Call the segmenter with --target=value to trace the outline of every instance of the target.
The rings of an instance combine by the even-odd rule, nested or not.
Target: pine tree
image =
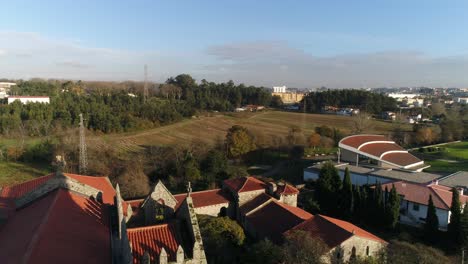
[[[436,213],[436,209],[433,202],[432,197],[432,195],[429,196],[427,214],[426,218],[426,222],[424,226],[424,232],[426,239],[427,239],[432,242],[436,241],[437,237],[439,224],[438,219]]]
[[[361,191],[361,187],[357,185],[356,185],[353,190],[354,191],[353,198],[353,207],[352,218],[353,222],[358,224],[361,222],[362,222],[361,216],[362,212],[361,208],[363,201],[362,202]]]
[[[340,212],[342,217],[347,220],[350,220],[352,215],[353,209],[353,190],[350,176],[349,169],[346,167],[340,194]]]
[[[448,226],[448,232],[453,241],[454,241],[459,245],[460,245],[462,241],[461,236],[461,206],[459,198],[459,193],[457,189],[456,188],[452,188],[452,202],[450,210],[451,211],[450,222]]]
[[[392,184],[392,188],[388,196],[387,209],[385,212],[386,217],[387,221],[388,227],[393,230],[396,226],[398,222],[400,210],[400,198],[398,194],[394,185],[395,184]]]

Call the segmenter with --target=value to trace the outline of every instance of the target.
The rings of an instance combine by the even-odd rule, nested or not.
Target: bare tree
[[[371,130],[373,127],[373,123],[371,117],[372,116],[365,112],[360,112],[360,113],[352,117],[353,123],[353,128],[352,132],[356,134],[359,134],[366,130]]]

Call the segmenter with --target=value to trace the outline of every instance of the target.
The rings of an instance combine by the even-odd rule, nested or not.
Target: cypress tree
[[[465,205],[461,219],[462,238],[463,246],[468,246],[468,203],[465,203]]]
[[[356,185],[353,189],[354,192],[353,197],[353,204],[352,219],[354,223],[358,223],[359,225],[361,218],[361,209],[362,203],[361,190],[360,186]]]
[[[339,192],[341,191],[341,180],[337,170],[331,162],[326,162],[322,167],[319,174],[319,178],[317,182],[317,199],[319,203],[320,207],[324,212],[333,216],[337,216],[339,210],[338,207],[338,197],[340,196]]]
[[[387,221],[388,227],[393,230],[396,226],[398,222],[400,210],[400,198],[398,194],[394,185],[395,184],[392,184],[392,188],[388,196],[387,209],[385,212]]]
[[[347,220],[350,220],[352,215],[353,207],[353,190],[350,176],[349,169],[346,167],[342,185],[340,196],[340,211],[342,217]]]
[[[454,241],[459,245],[460,245],[462,241],[461,236],[461,206],[459,198],[459,193],[457,189],[456,188],[452,188],[452,202],[450,210],[451,211],[450,222],[448,226],[448,232],[453,241]]]
[[[438,232],[439,222],[436,213],[436,209],[433,202],[432,197],[432,195],[429,196],[427,214],[426,218],[426,222],[424,226],[424,232],[426,239],[427,239],[432,242],[436,241]]]

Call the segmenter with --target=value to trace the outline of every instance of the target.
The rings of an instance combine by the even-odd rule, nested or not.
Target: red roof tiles
[[[255,177],[250,176],[248,177],[244,177],[225,180],[224,183],[227,186],[233,191],[238,193],[252,191],[265,189],[266,188],[266,184],[262,181],[255,178]]]
[[[243,214],[244,215],[248,213],[254,209],[260,206],[271,199],[275,199],[273,198],[267,194],[263,193],[260,194],[260,195],[242,205],[239,209],[242,215]]]
[[[383,191],[386,186],[389,191],[394,183],[397,193],[403,196],[405,200],[416,203],[426,205],[428,204],[429,196],[432,195],[433,202],[435,207],[446,210],[450,210],[449,209],[451,205],[452,195],[451,190],[449,190],[445,187],[437,185],[422,185],[401,181],[396,182],[384,184],[382,186]],[[461,194],[460,199],[461,203],[468,201],[468,196],[462,195]]]
[[[180,240],[176,232],[177,228],[176,223],[172,223],[166,224],[152,226],[127,229],[128,236],[133,252],[133,264],[139,264],[146,250],[150,256],[151,262],[159,263],[159,255],[163,247],[168,255],[168,261],[175,261],[177,249],[180,244]]]
[[[359,150],[363,152],[368,153],[377,157],[379,157],[386,152],[391,151],[405,151],[405,149],[394,143],[372,143],[359,148]]]
[[[60,189],[52,192],[16,212],[5,224],[0,232],[0,258],[3,263],[106,263],[111,262],[110,233],[108,223],[108,211],[107,206],[83,196]]]
[[[214,205],[229,203],[229,199],[227,198],[227,194],[221,189],[212,189],[214,190],[209,190],[196,192],[192,192],[191,195],[194,207],[196,208]],[[180,206],[187,196],[186,192],[181,194],[174,195],[174,197],[177,201],[176,210]]]
[[[354,148],[357,148],[363,144],[367,142],[374,141],[389,141],[389,139],[384,136],[380,135],[354,135],[345,138],[340,141],[340,143],[347,145]]]
[[[54,174],[50,174],[45,176],[44,176],[33,179],[16,185],[4,187],[0,193],[0,197],[9,198],[18,198],[31,191],[35,189],[47,181],[52,177],[54,176]]]
[[[259,238],[267,237],[275,242],[280,242],[282,238],[282,234],[305,220],[309,219],[313,216],[311,214],[299,208],[287,205],[272,199],[270,202],[256,210],[246,216],[246,220],[253,228],[256,232]]]
[[[354,235],[364,238],[374,240],[379,242],[386,243],[385,241],[378,237],[348,222],[341,220],[321,215],[316,215],[311,218],[301,223],[293,228],[292,230],[302,230],[306,231],[313,237],[319,238],[327,244],[331,249],[339,245]]]
[[[285,184],[277,187],[277,189],[276,193],[282,195],[280,194],[289,195],[298,194],[299,192],[299,190],[298,189],[294,187],[289,184]]]
[[[390,154],[385,154],[382,158],[382,160],[395,164],[402,166],[406,166],[420,162],[421,162],[421,160],[411,154],[407,153],[388,153]]]

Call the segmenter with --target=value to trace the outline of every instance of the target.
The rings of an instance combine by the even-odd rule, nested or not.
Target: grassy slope
[[[416,154],[424,159],[424,161],[432,166],[425,171],[436,172],[454,172],[462,170],[468,171],[468,142],[461,142],[459,143],[449,144],[441,147],[446,149],[443,151],[427,153],[421,154],[416,152]]]
[[[14,184],[19,183],[41,176],[48,174],[50,172],[50,168],[41,165],[35,164],[28,164],[12,162],[0,162],[0,187]]]
[[[200,141],[211,145],[224,138],[227,131],[232,125],[242,125],[256,132],[261,132],[264,136],[279,135],[287,135],[289,128],[295,125],[301,127],[305,135],[311,133],[316,126],[326,125],[338,128],[344,132],[349,133],[352,126],[352,118],[343,116],[311,114],[272,111],[254,114],[224,115],[219,114],[211,117],[204,117],[187,120],[174,124],[158,128],[138,132],[101,136],[88,139],[98,145],[101,140],[124,150],[137,150],[144,146],[155,145],[188,144],[195,140]],[[371,133],[387,134],[391,128],[391,123],[379,121],[373,121],[374,124],[372,129],[364,132]]]

